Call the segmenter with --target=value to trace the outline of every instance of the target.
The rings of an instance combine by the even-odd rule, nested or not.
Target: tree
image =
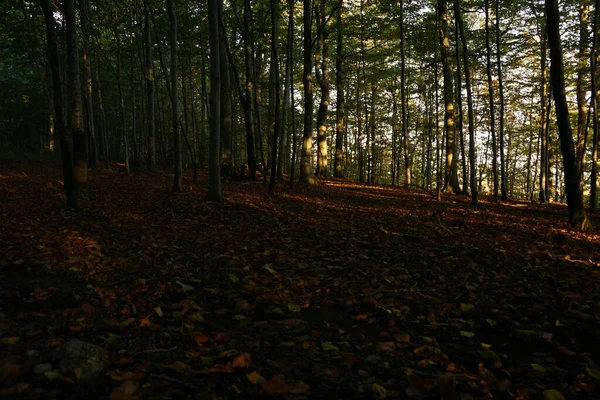
[[[315,75],[321,91],[321,99],[317,113],[317,167],[316,172],[318,176],[326,176],[328,173],[328,167],[327,124],[327,116],[330,99],[330,89],[329,84],[330,80],[329,63],[329,30],[327,26],[326,4],[326,0],[320,0],[315,10],[315,15],[317,23],[317,50],[315,56]]]
[[[75,190],[78,195],[86,195],[87,189],[87,137],[83,125],[81,92],[79,62],[77,30],[74,0],[64,0],[64,9],[66,24],[67,40],[68,63],[70,110],[70,129],[73,142],[73,180],[75,184]]]
[[[210,54],[210,114],[209,118],[210,128],[209,153],[209,177],[207,197],[209,200],[222,201],[222,194],[220,178],[220,101],[221,92],[220,59],[219,17],[221,6],[221,0],[208,0],[208,7],[209,32]]]
[[[66,200],[66,205],[72,207],[77,207],[77,198],[73,173],[73,163],[72,152],[70,147],[66,123],[64,102],[63,99],[62,80],[61,78],[58,45],[55,25],[54,10],[50,0],[40,0],[40,4],[44,15],[48,50],[47,51],[48,59],[51,71],[52,81],[53,103],[55,114],[55,123],[56,131],[58,135],[62,161],[63,184]]]
[[[280,128],[280,88],[279,65],[278,36],[279,37],[279,0],[270,0],[272,26],[271,35],[271,60],[272,66],[271,70],[273,75],[274,92],[275,102],[271,104],[273,116],[273,136],[271,164],[271,175],[269,187],[269,193],[273,193],[277,177],[277,161],[278,139]]]
[[[335,149],[334,176],[337,178],[344,178],[343,163],[344,159],[343,146],[343,142],[345,130],[345,98],[344,87],[345,81],[344,77],[343,38],[343,29],[344,25],[343,16],[343,0],[340,0],[340,5],[337,10],[336,43],[336,95],[337,99],[336,114],[336,134]]]
[[[505,120],[505,102],[503,78],[501,52],[500,29],[500,0],[495,0],[496,12],[496,42],[497,72],[499,99],[500,110],[499,115],[499,124],[500,164],[501,186],[501,200],[505,202],[508,198],[507,191],[507,173],[504,154],[505,154],[504,146],[505,132],[504,126]]]
[[[498,201],[498,195],[499,185],[497,161],[498,156],[497,153],[497,144],[495,126],[495,106],[493,86],[492,76],[491,53],[489,23],[489,0],[485,0],[485,13],[486,21],[485,19],[486,45],[486,67],[488,87],[490,122],[490,129],[492,144],[492,163],[493,185],[493,197],[494,201]]]
[[[444,183],[444,191],[448,192],[453,190],[457,194],[460,190],[457,175],[457,158],[455,157],[456,143],[455,125],[454,121],[455,117],[455,113],[453,99],[453,86],[449,52],[450,50],[449,27],[448,25],[449,17],[446,0],[438,0],[438,13],[440,21],[439,37],[442,66],[443,84],[443,93],[445,109],[444,116],[444,127],[446,139],[446,159]]]
[[[146,161],[150,171],[154,171],[156,168],[156,155],[155,132],[155,115],[154,92],[153,60],[152,45],[150,27],[150,7],[149,0],[144,0],[144,33],[145,55],[145,79],[146,83],[147,109],[147,142],[148,152]]]
[[[559,27],[558,0],[545,0],[546,16],[546,22],[551,61],[550,73],[551,73],[552,90],[554,98],[563,164],[570,226],[584,231],[591,229],[591,224],[586,216],[577,168],[577,164],[565,90],[562,50]]]
[[[182,177],[181,136],[179,122],[178,91],[178,79],[177,40],[177,19],[173,4],[173,0],[167,0],[167,10],[169,16],[170,26],[171,71],[171,83],[170,88],[172,93],[171,97],[172,111],[172,118],[173,136],[174,140],[173,145],[174,177],[173,192],[183,192]],[[212,71],[212,61],[211,63],[211,73]],[[212,88],[211,90],[211,99],[212,97]]]
[[[311,0],[303,0],[303,15],[304,37],[304,55],[303,74],[304,96],[304,123],[301,156],[300,179],[303,182],[310,182],[313,180],[312,165],[312,141],[313,119],[313,101],[312,78],[312,4]]]
[[[598,187],[600,186],[599,175],[600,164],[598,154],[598,148],[600,137],[598,133],[598,98],[596,76],[597,71],[596,62],[598,23],[598,17],[600,5],[600,0],[596,0],[595,3],[594,17],[592,37],[592,45],[590,53],[592,108],[593,131],[592,156],[592,164],[590,180],[590,207],[594,209],[598,208]]]

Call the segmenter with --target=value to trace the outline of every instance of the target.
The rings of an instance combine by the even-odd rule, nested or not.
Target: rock
[[[45,364],[40,364],[36,366],[33,370],[34,373],[36,374],[40,374],[40,375],[50,371],[53,369],[52,364],[48,363],[43,363]]]
[[[106,360],[108,357],[108,351],[101,347],[92,344],[77,340],[72,340],[59,347],[52,353],[52,357],[59,363],[59,367],[65,374],[78,377],[81,380],[93,380],[99,376],[106,366]]]

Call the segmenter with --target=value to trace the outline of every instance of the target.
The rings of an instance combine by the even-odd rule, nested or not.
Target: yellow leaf
[[[475,306],[472,304],[461,303],[461,311],[465,312],[469,312],[473,310],[474,310]]]
[[[20,337],[10,337],[6,338],[3,338],[1,342],[7,345],[13,345],[18,343],[22,340],[21,339]]]
[[[387,396],[387,392],[385,388],[379,385],[374,383],[371,387],[372,390],[376,398],[381,399],[385,399]]]
[[[544,400],[565,400],[565,398],[562,393],[554,389],[548,389],[550,390],[546,390],[543,392]]]
[[[258,372],[254,371],[248,374],[247,373],[247,377],[248,381],[255,385],[265,380]]]
[[[163,317],[163,315],[164,315],[162,310],[160,306],[158,306],[154,308],[154,310],[159,317]]]
[[[600,380],[600,370],[598,369],[592,369],[588,367],[586,367],[586,370],[588,374],[598,380]]]
[[[476,335],[472,332],[466,331],[460,331],[461,336],[465,337],[470,338],[474,337]]]

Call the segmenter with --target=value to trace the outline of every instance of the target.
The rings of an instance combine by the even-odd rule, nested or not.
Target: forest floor
[[[502,398],[591,399],[600,397],[600,229],[586,235],[567,228],[565,206],[515,202],[496,204],[484,201],[484,210],[473,209],[465,196],[446,196],[441,203],[427,192],[380,186],[366,186],[338,180],[324,180],[317,186],[278,187],[276,195],[268,196],[262,182],[224,181],[225,202],[204,202],[206,175],[196,187],[186,175],[184,194],[171,194],[172,176],[169,172],[126,175],[114,168],[90,173],[89,196],[76,210],[64,208],[58,164],[0,164],[0,398],[195,398],[210,399],[280,397],[295,399],[469,399]],[[57,352],[74,339],[101,346],[100,373],[94,371],[88,358],[79,367],[63,362]],[[600,215],[594,215],[591,221],[600,228]]]

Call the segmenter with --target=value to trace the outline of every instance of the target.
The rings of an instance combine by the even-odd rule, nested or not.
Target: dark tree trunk
[[[144,32],[146,71],[145,77],[146,83],[147,107],[147,145],[148,147],[147,164],[150,171],[156,171],[156,155],[155,132],[155,116],[154,93],[153,60],[150,27],[150,8],[149,0],[144,0]]]
[[[343,0],[340,0],[340,5],[337,11],[337,25],[336,48],[336,92],[337,96],[336,119],[336,134],[335,149],[334,176],[337,178],[344,178],[343,164],[344,162],[343,141],[345,133],[345,99],[344,86],[345,82],[344,75],[343,40]]]
[[[317,43],[318,49],[315,55],[315,73],[321,92],[321,99],[317,114],[317,168],[316,172],[318,176],[327,176],[328,172],[328,157],[327,134],[327,119],[328,107],[330,100],[330,89],[329,85],[330,79],[330,74],[328,66],[329,61],[328,30],[326,26],[327,20],[325,5],[326,0],[320,0],[319,5],[315,11],[317,23]]]
[[[596,59],[598,24],[598,17],[600,5],[600,0],[596,0],[595,3],[594,17],[592,37],[592,46],[590,54],[591,76],[592,109],[593,129],[592,158],[592,165],[590,181],[590,206],[593,210],[598,208],[598,186],[600,186],[599,176],[600,162],[598,155],[598,148],[600,137],[598,133],[598,100],[596,76]]]
[[[547,18],[546,22],[551,61],[551,77],[560,141],[561,152],[563,157],[564,176],[569,214],[569,222],[571,226],[585,231],[591,229],[591,224],[587,218],[583,202],[582,192],[580,188],[574,145],[565,90],[562,50],[559,29],[559,13],[557,0],[545,0]]]
[[[55,11],[50,0],[40,0],[40,4],[44,15],[46,31],[48,58],[52,76],[53,96],[53,104],[55,112],[55,128],[59,138],[62,162],[63,183],[67,206],[72,207],[77,207],[77,199],[73,176],[73,160],[67,131],[65,113],[60,65],[54,14]]]
[[[173,192],[183,192],[182,178],[181,135],[179,123],[178,90],[178,80],[177,39],[177,19],[174,9],[173,0],[167,0],[167,11],[169,16],[170,28],[171,72],[171,83],[170,87],[172,94],[171,93],[172,116],[173,138],[174,139],[173,146],[174,175]],[[212,61],[211,63],[211,73],[212,71]],[[217,47],[218,50],[218,42]]]
[[[274,96],[275,100],[274,104],[269,105],[274,108],[273,110],[273,137],[271,163],[271,173],[269,189],[269,193],[273,193],[277,177],[277,161],[278,139],[280,128],[280,88],[279,65],[278,36],[279,38],[279,0],[270,0],[272,25],[271,36],[271,62],[273,66],[271,70],[274,74],[273,78],[274,86]]]
[[[500,103],[499,122],[500,165],[501,185],[501,200],[505,202],[508,198],[507,191],[507,168],[504,155],[504,146],[505,134],[504,130],[505,110],[505,104],[503,80],[502,69],[501,52],[500,29],[500,21],[499,17],[500,13],[500,0],[495,0],[496,12],[496,27],[497,67],[499,99]]]
[[[78,49],[78,42],[74,0],[64,0],[64,10],[66,22],[67,42],[68,63],[70,110],[70,127],[73,143],[73,178],[77,195],[86,195],[87,189],[87,137],[83,125],[81,92]]]
[[[219,15],[221,7],[221,0],[208,0],[208,7],[209,36],[210,50],[210,111],[209,120],[210,128],[209,151],[209,174],[207,199],[217,201],[222,201],[222,194],[220,178],[220,119],[221,73],[219,56],[220,56],[219,22],[220,20]]]
[[[409,151],[410,143],[409,144],[408,129],[407,104],[406,81],[405,43],[404,28],[404,0],[400,0],[400,35],[401,45],[400,49],[401,55],[401,76],[400,80],[401,100],[401,128],[403,141],[404,157],[405,187],[409,187],[411,184],[411,167]]]
[[[485,21],[486,43],[486,68],[488,87],[488,92],[490,115],[490,129],[492,145],[492,163],[493,185],[493,197],[494,201],[498,201],[499,187],[497,160],[498,156],[497,151],[497,144],[495,126],[495,105],[492,76],[491,53],[489,25],[489,0],[485,0]]]
[[[98,156],[98,151],[94,123],[93,103],[92,96],[93,92],[90,54],[89,53],[90,46],[89,39],[91,34],[90,7],[89,0],[80,0],[79,5],[83,39],[83,44],[82,48],[83,54],[83,77],[85,84],[85,97],[87,122],[86,126],[89,133],[89,168],[96,169],[99,161]]]
[[[220,52],[219,56],[220,60],[221,91],[220,102],[220,108],[221,148],[221,169],[224,176],[230,176],[234,175],[232,153],[232,122],[233,118],[232,113],[231,90],[231,73],[227,57],[225,43],[225,31],[219,30],[220,47]]]

